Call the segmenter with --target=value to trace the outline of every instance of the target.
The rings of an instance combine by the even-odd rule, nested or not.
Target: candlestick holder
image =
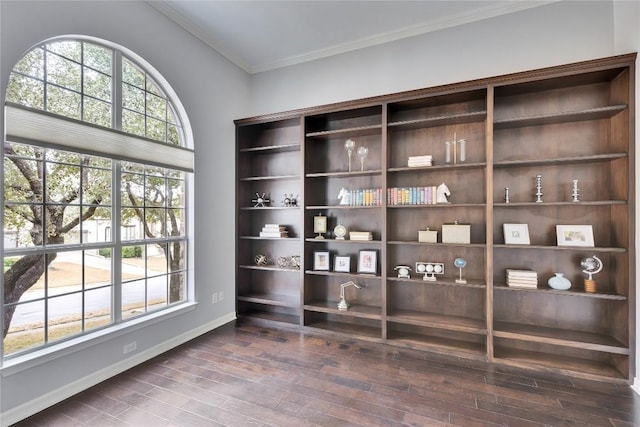
[[[363,146],[361,147],[359,147],[357,153],[360,159],[361,165],[361,171],[364,171],[364,161],[366,158],[368,154],[368,148]]]
[[[346,140],[344,145],[348,155],[348,171],[351,172],[351,159],[353,151],[355,147],[355,143],[353,140],[349,139],[347,140]]]
[[[510,189],[509,187],[505,187],[504,190],[504,202],[506,203],[510,203]]]
[[[572,189],[572,202],[576,203],[580,202],[579,197],[579,191],[578,184],[579,180],[575,179],[573,180]]]
[[[543,202],[542,198],[543,194],[542,189],[542,175],[538,174],[537,176],[536,174],[536,194],[535,192],[536,198],[536,203],[541,203]]]

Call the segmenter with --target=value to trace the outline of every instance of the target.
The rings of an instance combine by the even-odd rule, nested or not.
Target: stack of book
[[[408,167],[417,167],[432,166],[432,156],[430,155],[425,155],[421,156],[409,156],[408,161]]]
[[[351,231],[350,230],[349,235],[350,240],[363,241],[368,241],[373,240],[373,237],[371,232],[361,231]]]
[[[528,288],[537,288],[538,283],[537,272],[530,270],[522,270],[506,269],[506,282],[509,287]]]
[[[261,231],[259,235],[261,237],[271,238],[275,238],[288,237],[288,232],[285,227],[278,224],[265,224]]]

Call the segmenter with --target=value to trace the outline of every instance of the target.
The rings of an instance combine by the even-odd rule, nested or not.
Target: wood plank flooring
[[[392,347],[381,344],[336,338],[285,328],[265,327],[244,323],[224,326],[65,401],[16,425],[22,427],[45,426],[154,426],[278,426],[497,426],[640,426],[640,398],[627,386],[561,377],[549,373],[539,374],[492,366],[487,363]]]

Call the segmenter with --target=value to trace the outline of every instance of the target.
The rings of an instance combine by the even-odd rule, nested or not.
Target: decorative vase
[[[548,285],[553,289],[558,290],[567,290],[571,288],[571,284],[570,280],[564,277],[563,273],[555,273],[555,276],[551,277],[548,281]]]

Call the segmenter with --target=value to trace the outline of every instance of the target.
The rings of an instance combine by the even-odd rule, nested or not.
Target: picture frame
[[[358,260],[358,273],[371,274],[377,274],[377,258],[378,254],[376,250],[360,250]]]
[[[351,260],[351,256],[346,256],[336,255],[334,258],[334,271],[337,272],[343,272],[348,273],[352,270],[350,268]]]
[[[556,225],[557,245],[560,246],[594,247],[594,241],[592,225]]]
[[[530,245],[530,240],[528,228],[528,224],[522,224],[504,223],[503,226],[504,238],[505,244]]]
[[[313,270],[320,271],[330,271],[330,251],[314,251],[313,264]]]

